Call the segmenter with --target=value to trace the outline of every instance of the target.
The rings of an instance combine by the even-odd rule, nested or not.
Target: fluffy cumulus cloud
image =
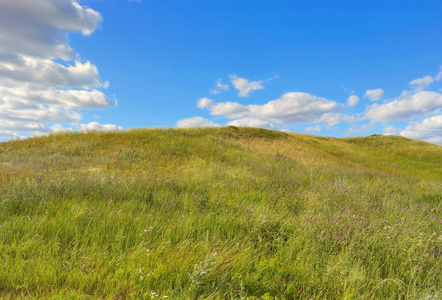
[[[67,132],[72,132],[73,130],[73,129],[69,127],[65,127],[60,124],[55,124],[48,129],[50,129],[50,133],[54,133]]]
[[[254,118],[242,118],[229,122],[228,125],[229,125],[241,127],[252,127],[270,129],[274,129],[274,125],[271,123],[267,121]]]
[[[220,126],[204,118],[200,117],[192,117],[194,118],[189,118],[180,120],[176,122],[177,127],[181,128],[194,127],[213,127]]]
[[[123,130],[123,128],[119,126],[112,124],[103,124],[105,125],[100,124],[97,122],[92,122],[88,124],[81,124],[80,127],[80,131],[87,131],[85,132],[92,131],[116,131]]]
[[[359,101],[359,97],[355,95],[351,95],[347,100],[347,102],[348,106],[352,106],[356,105]]]
[[[370,101],[377,101],[381,99],[384,93],[384,91],[382,89],[378,88],[379,89],[367,90],[364,96],[366,98],[370,99]]]
[[[322,122],[327,123],[327,127],[330,128],[342,121],[351,122],[355,121],[354,117],[343,115],[337,112],[337,111],[345,107],[333,101],[306,93],[298,92],[291,92],[283,95],[277,100],[270,101],[263,105],[245,105],[235,102],[224,102],[214,103],[210,98],[202,98],[197,101],[197,107],[204,109],[208,109],[212,115],[225,117],[233,120],[227,123],[229,125],[264,128],[269,129],[275,129],[275,124],[285,124],[285,125],[305,123],[309,124]],[[181,120],[176,123],[178,127],[220,126],[204,118],[200,117],[195,117]],[[322,128],[317,126],[310,128],[313,130]]]
[[[424,116],[438,114],[442,107],[442,94],[431,91],[422,91],[415,93],[404,93],[397,99],[387,103],[379,105],[380,104],[374,104],[366,111],[366,118],[375,121],[383,123],[404,121],[405,120],[410,120]]]
[[[81,6],[77,1],[69,0],[39,0],[37,5],[30,5],[29,0],[1,0],[0,5],[0,53],[12,54],[16,53],[21,55],[33,57],[54,59],[56,58],[67,60],[74,58],[75,54],[67,43],[65,33],[68,32],[81,32],[85,35],[90,35],[101,22],[102,18],[100,14],[92,9]]]
[[[323,115],[322,115],[319,120],[321,122],[326,122],[328,125],[328,129],[329,129],[334,126],[340,122],[341,122],[342,118],[341,114],[337,113],[327,113]]]
[[[225,116],[229,118],[239,118],[243,117],[248,114],[249,110],[248,107],[244,106],[241,104],[234,102],[222,102],[214,105],[210,108],[210,110],[212,115],[221,115]]]
[[[213,104],[213,100],[212,100],[208,98],[205,97],[200,99],[197,102],[197,107],[202,109],[211,107]]]
[[[264,89],[264,86],[262,85],[262,81],[251,81],[251,83],[248,79],[242,78],[241,78],[235,75],[231,75],[230,77],[232,85],[239,91],[239,96],[242,97],[248,97],[249,95],[252,91]]]
[[[442,144],[442,115],[437,115],[429,118],[424,119],[422,122],[408,126],[404,130],[400,132],[401,135],[409,138],[416,139],[425,140],[434,143]]]
[[[18,88],[0,86],[0,107],[4,110],[20,110],[24,108],[37,110],[34,113],[39,114],[38,110],[48,108],[46,107],[64,109],[68,110],[73,109],[82,109],[103,108],[115,105],[115,102],[112,101],[100,91],[94,89],[92,90],[67,90],[47,88],[48,89],[37,89],[25,86]],[[22,112],[18,111],[15,113],[19,114]]]
[[[78,88],[89,89],[92,87],[108,87],[108,82],[102,82],[99,75],[98,69],[88,61],[84,62],[75,61],[74,65],[65,66],[48,59],[42,59],[24,56],[0,55],[0,81],[3,85],[10,86],[21,86],[25,84],[32,84],[33,89],[53,87],[54,88]]]
[[[312,95],[307,93],[297,92],[285,93],[281,98],[269,102],[263,105],[251,105],[245,106],[241,104],[233,102],[224,102],[213,105],[210,109],[212,115],[222,115],[228,118],[242,118],[246,117],[264,120],[274,123],[287,124],[320,122],[321,117],[325,114],[338,110],[341,107],[336,102]]]
[[[98,70],[91,62],[81,60],[68,43],[67,34],[71,32],[79,32],[85,35],[91,35],[102,20],[101,14],[72,0],[39,0],[37,5],[30,5],[28,0],[2,0],[0,4],[0,137],[6,138],[18,132],[38,134],[44,132],[52,132],[58,128],[47,127],[46,123],[63,122],[77,122],[81,119],[81,115],[73,110],[96,108],[105,108],[115,106],[116,102],[108,98],[100,89],[108,87],[109,83],[101,80]]]
[[[425,77],[413,80],[408,83],[416,89],[414,90],[420,91],[424,90],[424,89],[432,83],[433,83],[434,80],[435,79],[428,75]]]

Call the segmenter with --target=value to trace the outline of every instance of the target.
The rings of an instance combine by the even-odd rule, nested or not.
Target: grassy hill
[[[190,129],[147,129],[108,133],[67,133],[15,141],[0,144],[0,298],[86,299],[148,299],[157,298],[186,299],[439,299],[442,295],[442,147],[401,137],[375,135],[370,137],[338,139],[250,128],[223,127]]]

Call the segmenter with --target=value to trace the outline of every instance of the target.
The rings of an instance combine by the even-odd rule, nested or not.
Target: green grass
[[[335,139],[249,128],[224,127],[200,129],[156,129],[109,133],[67,133],[4,143],[0,143],[0,298],[11,299],[220,299],[440,299],[442,295],[442,147],[398,137],[373,136],[362,138]]]

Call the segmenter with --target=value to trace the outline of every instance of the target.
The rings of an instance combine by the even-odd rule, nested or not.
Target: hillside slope
[[[399,137],[381,136],[341,139],[248,128],[224,127],[219,128],[169,129],[142,129],[123,132],[66,133],[9,142],[0,144],[0,299],[8,299],[325,299],[440,299],[442,291],[442,147]]]

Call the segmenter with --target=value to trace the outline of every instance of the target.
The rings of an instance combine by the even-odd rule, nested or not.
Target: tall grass
[[[372,137],[356,139],[331,139],[256,129],[227,127],[210,129],[166,130],[137,130],[121,133],[70,133],[0,144],[0,298],[77,299],[353,299],[439,299],[442,295],[442,217],[441,150],[439,146],[393,137]]]

